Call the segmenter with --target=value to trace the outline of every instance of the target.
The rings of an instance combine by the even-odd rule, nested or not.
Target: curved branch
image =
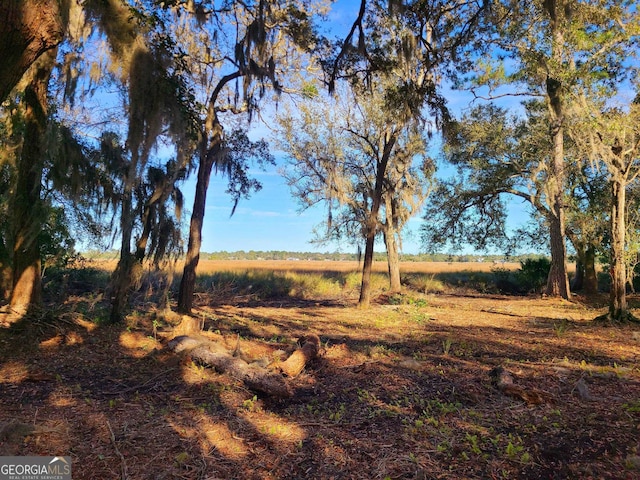
[[[357,29],[359,29],[361,33],[363,29],[362,24],[366,10],[366,0],[361,0],[360,5],[359,13],[342,45],[339,53],[334,62],[333,68],[328,85],[329,93],[332,94],[335,90],[335,81],[338,75],[340,62],[346,54],[348,49],[351,44],[354,35]]]

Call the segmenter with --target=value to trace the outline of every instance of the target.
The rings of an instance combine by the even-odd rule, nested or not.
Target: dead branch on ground
[[[185,352],[196,362],[213,368],[218,372],[227,374],[241,381],[250,389],[280,398],[287,398],[293,396],[293,390],[281,372],[290,377],[296,377],[310,361],[317,357],[319,352],[320,340],[315,334],[305,337],[303,345],[298,349],[285,361],[270,368],[265,368],[256,362],[249,363],[218,343],[202,338],[196,338],[182,335],[174,338],[168,344],[168,348],[177,353]]]

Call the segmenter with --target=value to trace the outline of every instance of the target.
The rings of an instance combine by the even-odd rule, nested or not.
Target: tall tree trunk
[[[550,102],[551,126],[551,133],[553,144],[553,150],[547,187],[550,204],[549,227],[550,236],[551,264],[546,290],[547,295],[569,299],[570,295],[568,276],[565,236],[564,187],[565,182],[564,163],[564,147],[563,108],[561,96],[561,83],[548,77],[547,82],[547,94]]]
[[[2,60],[0,67],[0,102],[3,101],[20,80],[29,67],[44,53],[57,47],[64,38],[65,30],[60,0],[1,0],[0,5],[0,56]]]
[[[584,293],[587,295],[595,295],[598,291],[598,281],[596,269],[596,251],[595,246],[590,244],[586,248],[584,256]]]
[[[215,116],[213,120],[212,134],[207,151],[201,154],[193,208],[190,223],[189,238],[182,278],[180,284],[177,310],[186,314],[191,312],[193,305],[193,297],[196,279],[196,270],[198,265],[202,241],[202,230],[206,206],[206,200],[212,169],[222,152],[223,136],[223,129]]]
[[[364,253],[362,278],[358,308],[367,308],[370,306],[371,288],[371,277],[374,252],[374,245],[377,228],[377,222],[372,222],[370,221],[368,226]]]
[[[626,270],[624,258],[625,236],[625,217],[626,197],[625,182],[615,177],[612,181],[612,196],[611,229],[611,263],[610,267],[611,283],[609,313],[609,320],[617,322],[626,320],[629,314],[626,298]]]
[[[388,273],[391,293],[399,293],[401,290],[401,281],[399,261],[398,243],[396,240],[392,208],[387,198],[385,209],[386,219],[383,232],[387,253]]]
[[[25,129],[22,149],[18,162],[16,192],[13,201],[13,286],[10,302],[11,308],[18,313],[26,313],[29,308],[41,303],[41,264],[38,237],[42,227],[44,208],[40,197],[44,160],[44,139],[48,118],[48,84],[55,62],[56,48],[34,64],[33,74],[24,93],[25,111],[24,115]]]
[[[576,260],[575,275],[570,283],[570,287],[573,292],[577,291],[581,291],[584,287],[585,269],[585,248],[584,244],[576,244],[576,242],[573,242],[574,246],[576,250]]]
[[[550,132],[553,148],[547,188],[550,211],[550,232],[551,264],[546,291],[547,295],[569,299],[570,295],[568,276],[565,234],[564,189],[565,185],[564,156],[564,133],[565,111],[563,99],[564,93],[564,87],[561,78],[555,70],[565,63],[564,54],[565,43],[564,36],[564,23],[565,9],[562,1],[549,0],[542,3],[549,17],[551,44],[551,59],[550,66],[551,70],[547,72],[546,89],[550,119]]]
[[[131,158],[124,182],[121,204],[121,216],[120,220],[121,232],[121,245],[119,262],[111,278],[111,308],[110,319],[111,323],[121,322],[124,318],[130,290],[135,281],[134,272],[137,263],[131,249],[134,219],[133,204],[133,191],[137,176],[137,169],[139,157],[138,152],[134,151]]]
[[[394,232],[385,232],[385,240],[387,252],[388,271],[390,284],[390,293],[400,293],[402,288],[401,285],[400,264],[398,248],[398,245],[396,241]]]
[[[374,252],[375,237],[378,231],[379,215],[384,193],[384,180],[386,176],[386,171],[397,137],[396,133],[391,130],[386,133],[383,150],[380,158],[377,163],[375,184],[372,194],[372,206],[367,220],[366,233],[365,253],[364,257],[362,281],[360,295],[358,305],[359,308],[367,308],[370,306],[371,288],[371,276]]]
[[[563,196],[564,174],[562,139],[562,128],[559,133],[554,136],[554,156],[552,170],[552,178],[549,183],[550,197],[552,201],[549,226],[550,236],[551,266],[547,281],[546,294],[555,297],[570,298],[570,291],[568,278],[567,257],[565,238],[565,217]]]

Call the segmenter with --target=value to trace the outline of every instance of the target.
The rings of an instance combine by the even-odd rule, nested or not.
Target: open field
[[[233,271],[252,270],[314,272],[331,271],[342,272],[357,271],[361,269],[361,264],[354,261],[338,261],[278,260],[200,260],[198,267],[198,273],[203,275],[222,271]],[[520,267],[519,263],[465,262],[401,262],[401,270],[406,273],[429,273],[429,274],[465,271],[480,272],[489,272],[496,268],[514,270]],[[116,265],[116,260],[101,261],[95,260],[93,264],[111,271]],[[373,265],[373,270],[377,272],[386,272],[387,268],[386,262],[376,261]],[[178,263],[177,268],[181,270],[182,264]]]
[[[217,271],[242,270],[254,270],[252,269],[283,271],[336,271],[343,272],[360,270],[362,265],[357,262],[341,261],[307,261],[303,260],[287,261],[271,261],[267,260],[245,261],[215,261],[205,260],[200,262],[198,269],[200,273],[205,274]],[[495,264],[488,262],[401,262],[401,270],[406,273],[426,273],[430,274],[467,271],[488,272],[495,268],[516,269],[520,267],[519,263],[501,263]],[[387,272],[387,262],[376,261],[373,265],[373,272]]]
[[[607,299],[563,301],[532,296],[487,295],[448,283],[441,293],[425,293],[409,287],[402,295],[388,295],[380,283],[371,310],[355,309],[356,293],[345,281],[354,265],[325,266],[331,275],[318,274],[323,268],[302,271],[310,261],[282,267],[288,278],[319,278],[318,283],[339,278],[340,290],[306,290],[304,295],[248,296],[237,279],[246,276],[276,281],[248,265],[249,275],[213,277],[215,268],[206,263],[194,317],[203,321],[202,336],[236,351],[248,360],[271,360],[281,351],[292,352],[298,338],[315,332],[322,341],[321,355],[298,377],[287,380],[295,392],[291,398],[278,399],[258,393],[240,381],[170,352],[165,346],[180,318],[155,310],[153,299],[140,299],[125,325],[105,325],[101,320],[107,307],[98,297],[103,285],[88,293],[70,295],[64,304],[53,305],[40,315],[0,329],[0,455],[71,455],[76,479],[640,479],[640,326],[607,327],[593,322]],[[515,391],[498,389],[490,373],[500,366],[512,375]],[[219,285],[223,278],[233,283],[233,289]],[[447,272],[418,271],[429,276]]]

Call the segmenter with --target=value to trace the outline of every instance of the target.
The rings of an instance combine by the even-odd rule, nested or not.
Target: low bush
[[[524,293],[536,293],[540,292],[542,287],[546,284],[551,265],[551,263],[549,259],[545,257],[535,258],[536,259],[531,258],[520,262],[521,266],[520,270],[516,273],[516,281]]]

